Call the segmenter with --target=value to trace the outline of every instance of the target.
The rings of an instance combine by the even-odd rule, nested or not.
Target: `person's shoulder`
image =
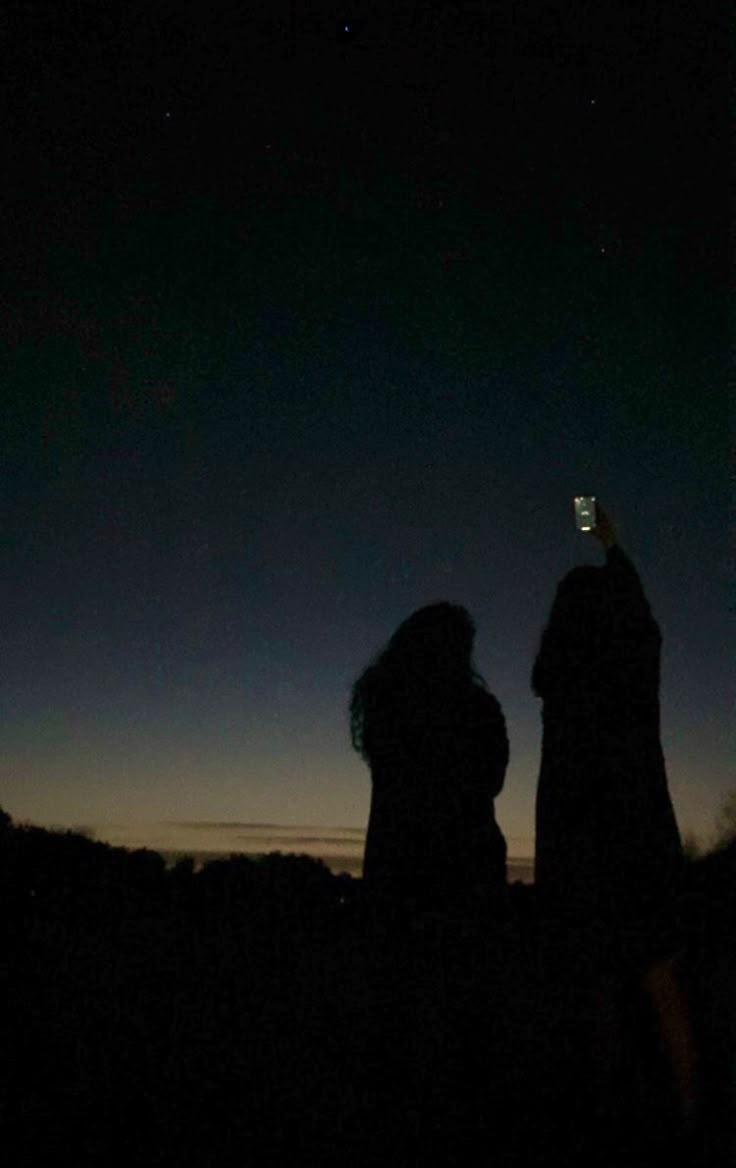
[[[478,685],[473,685],[472,701],[476,715],[484,720],[491,718],[496,719],[503,718],[503,712],[499,701],[494,695],[486,689]]]

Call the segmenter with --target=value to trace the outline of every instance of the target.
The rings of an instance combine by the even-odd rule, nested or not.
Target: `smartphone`
[[[574,501],[576,528],[581,531],[590,531],[595,527],[597,522],[596,505],[596,497],[592,496],[575,496]]]

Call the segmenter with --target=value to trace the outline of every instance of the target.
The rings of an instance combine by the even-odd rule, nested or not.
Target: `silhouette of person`
[[[690,1109],[694,1090],[692,1040],[685,1006],[670,961],[680,943],[676,925],[675,900],[684,869],[680,838],[669,793],[660,736],[659,686],[661,635],[632,562],[618,544],[614,526],[600,505],[594,533],[605,549],[606,565],[576,567],[560,581],[533,669],[532,688],[543,701],[542,753],[536,803],[535,887],[541,904],[559,920],[590,930],[594,968],[591,1023],[597,1064],[609,1093],[623,1033],[626,995],[644,987],[671,1055],[684,1110]]]
[[[473,666],[472,655],[475,628],[466,609],[444,602],[420,608],[401,624],[385,648],[354,683],[350,706],[352,743],[371,767],[372,795],[364,859],[364,885],[375,898],[433,909],[474,903],[506,887],[506,843],[495,819],[493,801],[502,789],[509,753],[505,722],[501,707]]]
[[[611,521],[600,506],[594,534],[605,547],[606,565],[576,567],[560,582],[532,673],[532,690],[543,699],[543,742],[536,803],[535,883],[540,895],[579,919],[652,923],[652,914],[668,899],[681,873],[683,859],[680,838],[669,794],[660,736],[659,687],[661,635],[632,562],[619,546]]]

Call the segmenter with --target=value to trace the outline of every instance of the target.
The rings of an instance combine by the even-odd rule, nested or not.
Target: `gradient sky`
[[[369,773],[350,747],[346,704],[353,679],[412,609],[443,597],[467,605],[477,625],[476,663],[506,712],[512,756],[497,814],[513,855],[531,854],[541,722],[528,677],[558,579],[576,563],[601,561],[598,545],[573,530],[572,495],[597,493],[617,521],[663,632],[662,729],[671,790],[681,828],[708,834],[719,799],[733,783],[730,744],[731,679],[728,436],[722,212],[721,27],[675,3],[592,7],[505,3],[390,6],[161,4],[13,6],[7,91],[9,175],[3,186],[2,365],[4,408],[1,803],[14,817],[49,824],[136,826],[182,822],[366,826]]]

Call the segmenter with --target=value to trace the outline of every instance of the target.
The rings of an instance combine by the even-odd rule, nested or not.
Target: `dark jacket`
[[[364,862],[364,879],[367,889],[392,898],[397,896],[430,908],[439,908],[505,885],[506,844],[494,816],[493,799],[502,789],[509,753],[505,722],[499,702],[485,690],[474,684],[459,692],[445,692],[407,709],[398,705],[391,715],[373,719],[366,741],[372,776],[372,795]]]
[[[609,549],[605,567],[575,569],[560,586],[533,672],[533,689],[544,699],[542,756],[536,803],[535,883],[543,901],[580,922],[594,920],[618,925],[620,932],[652,938],[664,920],[681,871],[682,855],[679,834],[669,794],[660,737],[659,688],[661,636],[632,563],[619,547]]]

